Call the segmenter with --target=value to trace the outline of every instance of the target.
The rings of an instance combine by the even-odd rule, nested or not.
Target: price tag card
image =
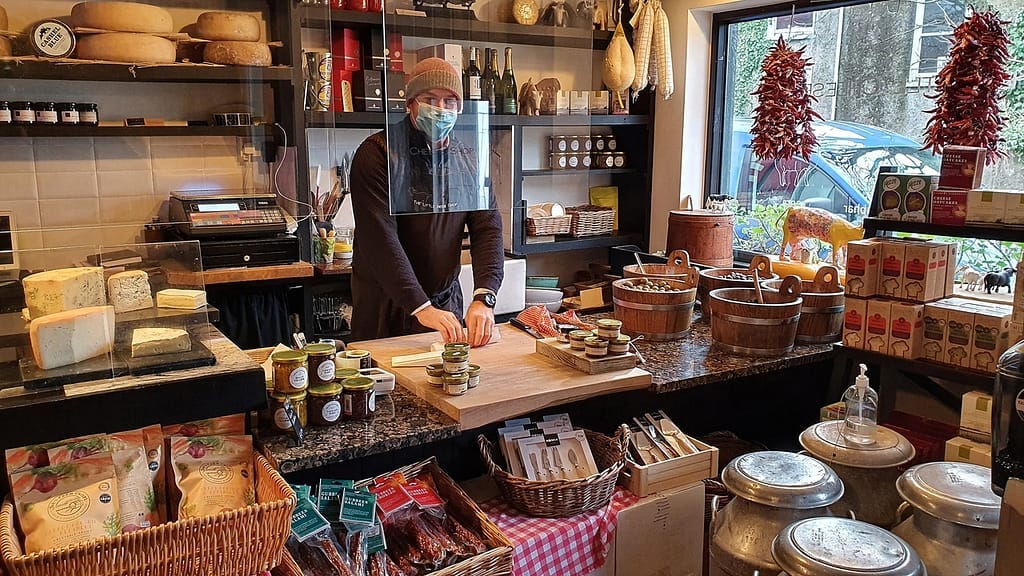
[[[344,488],[338,498],[340,508],[339,519],[348,526],[373,526],[376,517],[375,512],[377,502],[377,496],[369,492]]]
[[[299,542],[303,542],[319,532],[330,529],[330,524],[316,509],[310,500],[304,498],[299,500],[292,515],[291,524],[291,530],[292,534]]]
[[[321,479],[319,483],[318,499],[317,502],[319,512],[326,518],[334,520],[339,518],[340,510],[338,497],[343,489],[353,489],[354,483],[350,480],[341,480]]]
[[[417,480],[414,480],[407,483],[404,487],[406,492],[421,509],[436,508],[443,507],[444,501],[427,485]]]
[[[377,505],[380,509],[381,513],[385,518],[389,517],[397,511],[413,504],[413,500],[405,491],[400,484],[394,483],[385,483],[372,487],[371,492],[377,496]]]

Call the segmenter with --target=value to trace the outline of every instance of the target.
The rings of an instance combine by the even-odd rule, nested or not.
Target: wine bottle
[[[477,48],[471,48],[469,64],[465,72],[466,83],[464,93],[466,98],[470,100],[482,100],[481,73],[478,63],[478,58],[479,54]]]
[[[497,89],[498,77],[496,59],[496,51],[491,48],[485,49],[486,65],[481,77],[481,97],[489,102],[489,113],[493,115],[498,112],[497,104],[498,96]]]
[[[505,66],[501,81],[501,92],[502,114],[516,115],[518,111],[518,92],[517,83],[514,74],[512,62],[512,49],[509,47],[505,47]]]

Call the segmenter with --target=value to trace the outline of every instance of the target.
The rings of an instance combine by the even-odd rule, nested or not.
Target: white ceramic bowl
[[[526,301],[527,307],[540,305],[544,306],[551,312],[557,312],[561,307],[563,295],[560,289],[526,288]]]

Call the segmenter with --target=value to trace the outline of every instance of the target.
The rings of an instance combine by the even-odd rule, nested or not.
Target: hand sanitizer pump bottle
[[[859,445],[875,444],[876,439],[878,400],[878,395],[870,386],[866,373],[867,367],[863,364],[859,364],[860,374],[855,379],[855,384],[850,386],[846,391],[843,398],[846,408],[845,422],[842,431],[842,435],[847,442]]]

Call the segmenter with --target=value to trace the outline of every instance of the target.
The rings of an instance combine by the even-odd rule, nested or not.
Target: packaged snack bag
[[[178,511],[178,519],[182,519],[212,515],[227,511],[233,511],[255,503],[255,491],[252,460],[253,456],[251,436],[207,436],[190,438],[182,437],[172,437],[170,456],[176,483],[181,495]]]
[[[150,472],[152,483],[156,508],[153,514],[152,525],[158,525],[169,521],[167,510],[167,501],[166,478],[164,467],[164,443],[161,425],[151,425],[142,429],[147,460],[147,466]]]
[[[145,438],[143,430],[139,430],[110,434],[110,443],[118,484],[118,496],[122,525],[122,532],[129,532],[149,527],[158,523],[158,506],[145,445]]]

